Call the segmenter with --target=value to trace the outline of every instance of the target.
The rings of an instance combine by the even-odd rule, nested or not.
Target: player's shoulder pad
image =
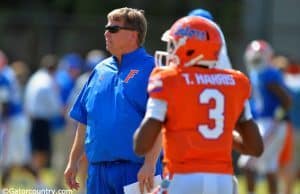
[[[164,87],[164,86],[168,80],[171,80],[168,78],[174,77],[171,75],[176,75],[177,71],[177,69],[172,67],[165,66],[163,67],[155,67],[152,72],[150,77],[148,85],[148,89],[147,89],[149,93],[154,93],[161,92]]]
[[[163,66],[159,67],[155,67],[152,72],[151,77],[153,76],[155,77],[157,76],[161,78],[161,79],[166,78],[172,75],[175,75],[177,73],[177,69],[172,67],[166,66]]]
[[[250,81],[247,75],[240,71],[236,70],[236,76],[235,77],[243,82],[244,82],[244,84],[248,85],[252,85],[250,83]]]
[[[224,71],[226,71],[231,74],[232,74],[235,79],[245,80],[243,81],[247,82],[250,82],[249,78],[242,72],[238,70],[234,69],[227,69]]]

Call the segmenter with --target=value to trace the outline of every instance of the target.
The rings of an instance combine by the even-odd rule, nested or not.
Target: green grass
[[[268,194],[268,190],[266,180],[262,178],[260,178],[257,182],[256,190],[256,194]],[[246,189],[246,182],[245,177],[241,176],[238,176],[239,186],[239,194],[247,194]],[[294,186],[292,194],[300,194],[300,180],[298,180],[295,186]]]
[[[31,175],[24,171],[20,169],[15,169],[11,177],[8,187],[13,188],[20,188],[29,189],[34,188],[35,182],[34,177],[31,176]],[[60,177],[56,177],[52,170],[48,169],[47,169],[42,172],[41,177],[42,181],[45,186],[49,188],[53,188],[55,183],[55,180]],[[262,178],[261,177],[257,183],[257,187],[256,194],[268,194],[267,186],[266,181]],[[247,194],[246,189],[245,178],[242,176],[238,176],[239,186],[239,194]],[[294,194],[300,194],[300,181],[298,181],[294,188],[293,193]],[[78,192],[72,192],[75,194]]]

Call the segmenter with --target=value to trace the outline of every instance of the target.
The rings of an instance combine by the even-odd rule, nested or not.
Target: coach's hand
[[[66,183],[69,187],[71,189],[73,189],[78,190],[79,188],[79,184],[80,183],[76,182],[76,177],[78,169],[78,166],[77,165],[68,163],[68,164],[65,170],[64,175]]]
[[[145,162],[139,171],[137,176],[138,178],[140,190],[141,194],[147,193],[151,191],[153,189],[154,183],[154,178],[156,165],[151,162]],[[145,190],[146,187],[146,192]]]

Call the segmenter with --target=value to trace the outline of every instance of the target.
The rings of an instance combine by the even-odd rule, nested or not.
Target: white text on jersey
[[[206,74],[196,73],[192,74],[186,73],[182,73],[182,77],[183,77],[187,85],[192,85],[196,84],[198,85],[202,84],[219,85],[235,85],[235,81],[232,75],[228,74]]]

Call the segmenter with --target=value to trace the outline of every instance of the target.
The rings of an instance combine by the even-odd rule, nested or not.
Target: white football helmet
[[[244,57],[246,66],[249,70],[253,69],[258,70],[271,63],[271,61],[273,54],[273,50],[271,46],[266,41],[262,40],[254,40],[247,46]]]

